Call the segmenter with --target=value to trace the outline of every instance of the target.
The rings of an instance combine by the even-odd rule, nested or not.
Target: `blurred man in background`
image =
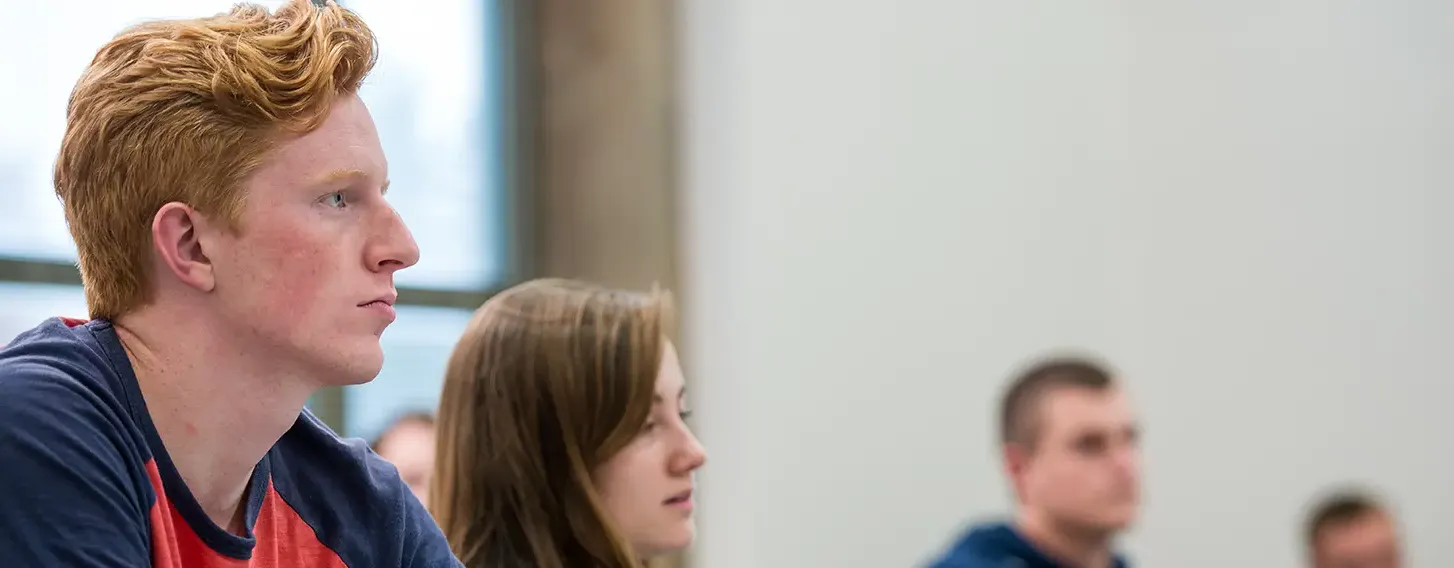
[[[1312,568],[1399,568],[1403,565],[1400,539],[1394,518],[1390,511],[1374,497],[1359,491],[1340,491],[1324,498],[1314,507],[1307,521],[1306,538]]]
[[[1024,568],[1107,568],[1127,566],[1112,550],[1112,539],[1135,520],[1139,502],[1139,451],[1136,420],[1126,395],[1107,370],[1087,359],[1065,358],[1044,361],[1031,367],[1014,380],[1001,403],[1000,429],[1004,464],[1019,505],[1013,524],[988,524],[974,527],[934,564],[934,568],[996,568],[1013,565]]]
[[[371,448],[380,456],[395,465],[401,478],[425,507],[429,504],[427,498],[434,465],[435,451],[435,420],[432,414],[425,412],[414,412],[399,417],[389,424],[371,444]]]

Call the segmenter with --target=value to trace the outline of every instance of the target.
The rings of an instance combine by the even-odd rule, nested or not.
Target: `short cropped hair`
[[[333,3],[292,0],[272,14],[257,4],[238,4],[226,13],[202,19],[148,21],[125,30],[100,49],[72,91],[67,112],[67,124],[54,171],[54,184],[77,248],[88,307],[92,318],[115,318],[151,302],[150,250],[152,217],[167,202],[182,202],[236,230],[244,197],[241,185],[265,159],[272,144],[284,133],[305,133],[320,125],[340,96],[354,93],[376,62],[376,38],[359,16]]]
[[[1306,521],[1304,536],[1306,544],[1311,548],[1316,546],[1321,534],[1330,528],[1386,511],[1385,506],[1369,492],[1357,489],[1343,489],[1335,492],[1321,499],[1311,510]]]
[[[1001,444],[1020,444],[1033,446],[1038,439],[1040,426],[1039,409],[1044,398],[1050,391],[1062,388],[1077,388],[1102,391],[1112,388],[1115,384],[1111,374],[1104,366],[1087,358],[1071,357],[1058,357],[1040,361],[1022,371],[1012,382],[1002,398],[1000,413]]]

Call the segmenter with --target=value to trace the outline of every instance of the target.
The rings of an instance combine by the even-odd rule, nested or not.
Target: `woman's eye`
[[[326,196],[324,201],[326,205],[336,208],[342,208],[346,206],[347,202],[344,196],[341,192],[336,192]]]

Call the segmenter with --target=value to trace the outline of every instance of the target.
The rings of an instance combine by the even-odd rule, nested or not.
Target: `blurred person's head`
[[[228,350],[331,385],[371,380],[381,368],[380,334],[393,318],[393,273],[416,262],[418,252],[408,231],[384,197],[389,175],[373,120],[356,92],[376,61],[375,39],[369,27],[355,14],[331,2],[320,8],[308,0],[292,0],[273,13],[255,4],[238,4],[226,13],[209,18],[147,22],[125,30],[101,48],[71,93],[62,145],[54,167],[54,182],[76,245],[90,313],[134,332],[141,326],[181,335],[208,333],[229,339]],[[203,349],[204,337],[157,341],[173,349]]]
[[[425,412],[415,412],[403,415],[391,422],[371,443],[371,448],[379,455],[395,465],[402,479],[418,499],[427,507],[427,498],[434,465],[436,449],[435,422],[432,414]]]
[[[1018,501],[1021,517],[1052,527],[1055,531],[1095,538],[1109,537],[1132,523],[1137,515],[1139,496],[1139,451],[1137,422],[1127,397],[1114,377],[1099,364],[1088,359],[1066,357],[1044,360],[1026,369],[1012,382],[1002,400],[1000,430],[1005,463]]]
[[[692,513],[693,472],[705,463],[704,451],[684,421],[687,414],[681,365],[666,333],[671,310],[666,295],[623,292],[566,280],[537,280],[503,291],[480,308],[450,357],[438,418],[438,455],[430,499],[431,509],[455,551],[467,566],[502,565],[627,567],[687,547],[695,535]]]
[[[1306,524],[1305,537],[1311,563],[1314,568],[1398,568],[1402,566],[1402,550],[1395,519],[1389,509],[1368,493],[1356,490],[1343,490],[1325,496],[1310,511]]]

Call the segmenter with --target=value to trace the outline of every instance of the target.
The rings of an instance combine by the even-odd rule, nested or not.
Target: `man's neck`
[[[1015,524],[1016,530],[1038,550],[1052,558],[1065,563],[1074,568],[1112,568],[1114,557],[1111,550],[1111,534],[1094,534],[1090,531],[1071,531],[1044,516],[1022,512],[1017,518]]]
[[[278,359],[258,355],[263,351],[240,343],[220,326],[211,325],[206,318],[164,312],[160,306],[151,306],[113,323],[133,367],[151,419],[173,463],[192,496],[218,526],[239,534],[245,523],[242,501],[255,466],[296,420],[307,399],[316,388],[315,383],[279,365]]]

